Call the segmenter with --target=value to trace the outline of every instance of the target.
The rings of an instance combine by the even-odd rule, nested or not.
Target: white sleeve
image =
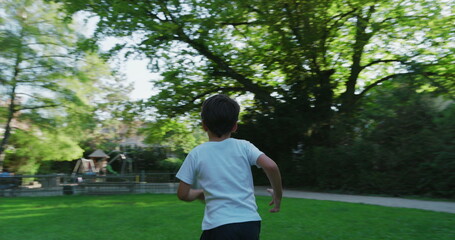
[[[191,152],[185,159],[182,165],[176,175],[177,178],[184,182],[188,184],[193,185],[195,178],[195,173],[194,160],[191,154]]]
[[[259,168],[261,167],[257,165],[257,159],[260,158],[258,157],[264,153],[261,151],[255,146],[252,143],[248,142],[247,143],[247,154],[248,160],[251,166],[255,165],[256,166]]]

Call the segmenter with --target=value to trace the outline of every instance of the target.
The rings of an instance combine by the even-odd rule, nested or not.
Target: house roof
[[[97,149],[97,150],[90,154],[89,157],[92,158],[109,158],[109,156],[103,151],[99,149]]]

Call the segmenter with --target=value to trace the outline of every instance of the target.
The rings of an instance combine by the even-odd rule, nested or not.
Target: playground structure
[[[120,174],[112,168],[112,164],[117,161],[120,163],[120,173],[121,175],[133,173],[133,165],[134,159],[128,156],[126,152],[121,153],[115,150],[108,154],[116,153],[118,154],[108,162],[110,156],[103,151],[99,149],[89,155],[89,159],[82,158],[78,160],[73,170],[72,174],[74,175],[78,174],[91,175],[105,175],[109,173],[114,174]]]
[[[102,174],[106,174],[107,158],[108,160],[109,156],[101,150],[98,149],[89,155],[89,159],[82,158],[78,160],[73,171],[73,175],[78,173],[82,174],[91,175]]]
[[[130,173],[133,173],[133,164],[134,160],[131,158],[125,153],[120,153],[118,154],[108,162],[106,167],[109,172],[114,174],[118,174],[117,172],[113,170],[111,164],[116,161],[119,161],[121,165],[120,174],[122,175]]]
[[[167,172],[159,173],[153,172],[137,171],[143,158],[134,151],[120,151],[116,150],[112,151],[107,154],[103,151],[99,149],[88,155],[88,159],[84,158],[77,160],[75,165],[71,174],[28,175],[15,175],[7,173],[0,174],[0,197],[33,196],[82,195],[125,194],[144,193],[175,193],[177,185],[174,172]]]
[[[98,172],[95,166],[95,164],[93,160],[92,159],[88,159],[82,158],[78,160],[73,170],[72,174],[74,175],[79,173],[80,174],[85,174],[90,175],[95,174]]]

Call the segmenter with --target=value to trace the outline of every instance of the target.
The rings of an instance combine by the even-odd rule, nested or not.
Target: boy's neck
[[[221,136],[222,137],[219,137],[211,132],[210,131],[206,132],[208,133],[209,141],[214,142],[220,142],[227,139],[231,137],[231,133],[226,134]]]

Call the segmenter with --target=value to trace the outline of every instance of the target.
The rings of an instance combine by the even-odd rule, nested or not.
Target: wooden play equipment
[[[88,159],[82,158],[78,160],[73,170],[73,175],[76,174],[80,173],[81,174],[96,174],[97,172],[95,165],[95,164],[92,159]]]
[[[90,175],[101,174],[106,174],[107,159],[109,156],[101,150],[98,149],[91,154],[89,155],[89,159],[82,158],[78,160],[73,170],[73,174],[77,174],[77,173]]]
[[[79,174],[92,175],[118,174],[120,174],[112,168],[111,164],[117,161],[119,162],[120,170],[121,175],[133,173],[133,165],[134,159],[128,156],[126,152],[121,153],[115,150],[109,153],[110,154],[116,151],[117,155],[108,162],[109,155],[99,149],[89,155],[89,159],[82,158],[78,160],[73,170],[73,175]]]
[[[91,158],[95,164],[95,168],[99,174],[106,174],[106,170],[107,164],[108,166],[107,160],[109,157],[109,155],[108,155],[103,151],[99,149],[97,149],[97,150],[90,154],[89,156],[90,160]]]

